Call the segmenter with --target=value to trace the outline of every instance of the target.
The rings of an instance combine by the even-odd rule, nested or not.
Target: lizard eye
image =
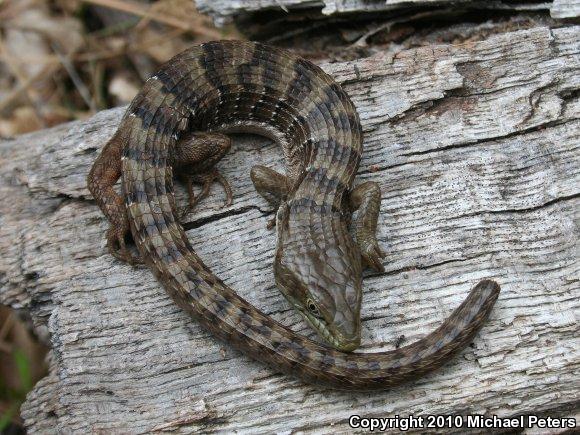
[[[321,318],[321,316],[320,312],[318,308],[314,302],[311,298],[308,298],[306,301],[306,305],[310,312],[310,313],[316,317]]]

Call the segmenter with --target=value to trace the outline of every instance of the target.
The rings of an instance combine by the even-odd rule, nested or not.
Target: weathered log
[[[554,0],[552,5],[550,8],[550,13],[553,18],[576,18],[580,16],[580,0]]]
[[[551,16],[555,18],[575,18],[580,16],[580,0],[526,1],[506,1],[498,0],[494,1],[476,0],[248,0],[242,1],[220,0],[196,0],[196,5],[200,11],[211,16],[218,25],[223,24],[241,16],[264,12],[283,12],[288,13],[299,12],[308,10],[317,11],[326,16],[350,14],[373,14],[395,12],[419,7],[454,8],[460,7],[473,10],[526,11],[550,11]]]
[[[555,28],[539,27],[457,45],[428,46],[346,62],[321,65],[349,92],[359,111],[367,138],[359,179],[379,181],[383,192],[379,239],[387,253],[385,274],[370,275],[364,280],[363,317],[363,352],[389,349],[415,341],[436,327],[463,299],[472,285],[486,276],[499,280],[503,290],[489,321],[470,346],[439,371],[392,390],[379,393],[357,394],[323,390],[279,374],[218,342],[176,306],[146,269],[121,264],[107,253],[103,236],[108,225],[86,189],[85,178],[93,159],[117,126],[124,108],[101,112],[91,119],[4,141],[0,147],[0,302],[27,311],[52,344],[50,374],[31,391],[21,410],[29,432],[58,432],[242,431],[284,431],[347,432],[350,414],[386,416],[417,414],[483,413],[511,416],[527,413],[573,416],[577,413],[580,387],[577,313],[579,309],[578,219],[580,182],[579,26]],[[193,246],[217,275],[255,305],[300,333],[312,334],[274,287],[271,266],[275,235],[265,229],[269,208],[251,187],[248,168],[257,163],[280,166],[280,152],[264,138],[241,137],[219,167],[234,186],[234,205],[222,210],[222,191],[204,201],[187,226]]]

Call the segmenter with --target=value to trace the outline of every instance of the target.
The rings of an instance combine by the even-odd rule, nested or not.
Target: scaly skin
[[[441,366],[454,353],[467,345],[488,316],[499,294],[499,285],[487,279],[476,285],[465,300],[438,329],[411,345],[391,351],[371,354],[347,353],[328,348],[295,333],[272,319],[240,297],[211,272],[193,251],[177,218],[173,189],[173,169],[181,146],[177,140],[190,131],[256,131],[275,139],[283,148],[288,176],[274,186],[281,200],[277,216],[278,242],[274,264],[276,282],[283,292],[329,341],[346,341],[345,350],[353,349],[359,330],[362,261],[378,268],[377,261],[381,254],[374,236],[378,206],[376,187],[352,188],[362,149],[362,133],[357,113],[346,93],[318,67],[285,51],[250,42],[222,41],[195,46],[172,59],[146,83],[127,111],[118,130],[94,165],[88,180],[89,187],[112,225],[109,235],[110,247],[126,260],[123,241],[128,225],[141,257],[176,302],[216,336],[277,370],[296,375],[309,382],[351,390],[386,389]],[[358,207],[368,211],[355,223],[357,241],[347,231],[347,211]],[[122,173],[125,207],[109,188],[117,172]]]

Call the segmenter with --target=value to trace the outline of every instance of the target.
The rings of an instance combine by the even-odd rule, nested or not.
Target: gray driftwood
[[[85,187],[85,178],[93,159],[117,127],[123,108],[101,112],[93,118],[3,142],[0,149],[0,302],[30,312],[36,327],[51,343],[51,373],[31,391],[21,410],[29,432],[138,433],[157,431],[279,431],[348,432],[347,418],[353,414],[381,416],[440,413],[482,413],[509,416],[532,412],[568,416],[577,414],[580,387],[578,221],[580,182],[580,103],[580,27],[537,27],[458,45],[429,46],[347,62],[321,65],[345,87],[359,110],[367,137],[359,179],[380,182],[383,193],[379,238],[387,253],[386,273],[365,278],[363,309],[363,352],[384,350],[411,343],[438,326],[478,280],[489,276],[501,282],[502,293],[488,323],[469,346],[441,370],[388,392],[358,394],[324,390],[278,374],[214,339],[176,306],[146,269],[122,265],[107,253],[103,239],[107,224]],[[265,229],[269,207],[253,190],[247,173],[254,163],[280,166],[280,152],[263,138],[238,138],[232,151],[219,166],[234,185],[235,205],[222,210],[223,193],[218,188],[191,218],[189,234],[193,246],[217,274],[252,303],[300,333],[312,335],[274,287],[271,266],[275,235]]]
[[[326,16],[360,13],[388,13],[420,7],[461,8],[480,10],[519,11],[549,11],[553,18],[574,18],[580,16],[580,0],[555,0],[551,1],[531,0],[514,1],[496,0],[491,1],[487,0],[245,0],[241,1],[221,0],[195,0],[196,5],[201,12],[209,14],[217,24],[222,24],[242,15],[268,11],[282,11],[288,13],[310,10],[317,10]]]

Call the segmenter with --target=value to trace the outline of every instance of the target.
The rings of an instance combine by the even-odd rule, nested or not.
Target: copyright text
[[[365,429],[371,432],[385,431],[391,429],[398,429],[403,432],[412,429],[492,429],[535,428],[576,428],[576,418],[564,418],[542,417],[535,415],[525,415],[514,417],[499,417],[495,415],[489,416],[475,414],[473,415],[426,415],[418,416],[410,415],[405,417],[397,415],[393,417],[362,417],[358,415],[351,415],[348,421],[350,427],[356,429]]]

